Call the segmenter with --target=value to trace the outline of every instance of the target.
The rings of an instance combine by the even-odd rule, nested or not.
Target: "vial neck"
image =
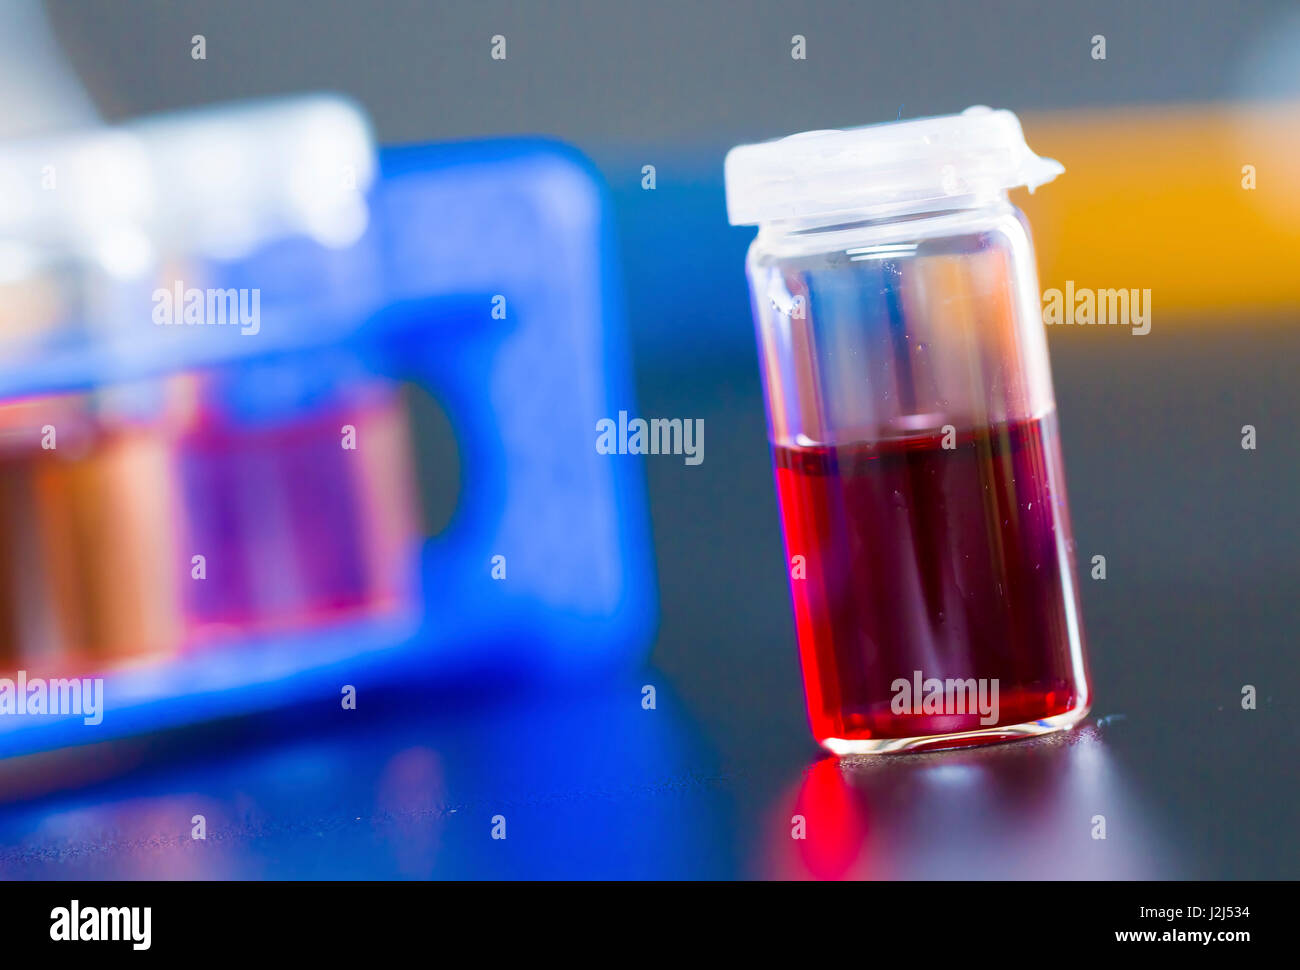
[[[854,210],[792,218],[764,223],[759,226],[758,239],[766,243],[795,242],[802,238],[826,234],[857,231],[889,226],[897,226],[963,216],[979,211],[1011,207],[1005,189],[977,194],[954,196],[903,204],[896,207],[873,207],[867,210]]]

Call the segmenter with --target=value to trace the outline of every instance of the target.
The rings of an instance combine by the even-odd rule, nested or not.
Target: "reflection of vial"
[[[1007,188],[1048,182],[1062,168],[1028,150],[1014,114],[975,107],[960,115],[846,131],[817,132],[733,150],[726,161],[730,221],[760,226],[747,262],[810,720],[817,740],[835,753],[868,753],[985,743],[1070,727],[1087,714],[1090,698],[1071,529],[1031,242],[1023,218],[1007,199]]]

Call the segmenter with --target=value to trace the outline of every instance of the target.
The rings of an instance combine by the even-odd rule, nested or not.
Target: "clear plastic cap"
[[[958,114],[838,130],[811,131],[763,143],[734,147],[725,158],[725,178],[729,223],[736,225],[815,220],[848,213],[901,213],[924,210],[931,203],[962,196],[979,196],[1024,185],[1031,191],[1065,171],[1059,162],[1036,155],[1026,144],[1018,117],[1010,111],[974,106]]]

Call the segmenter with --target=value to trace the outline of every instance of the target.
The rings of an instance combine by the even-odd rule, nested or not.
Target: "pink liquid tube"
[[[186,584],[185,614],[192,639],[278,633],[349,622],[396,611],[409,600],[413,564],[420,535],[405,405],[396,386],[386,381],[333,373],[326,361],[305,365],[249,368],[222,379],[200,374],[194,378],[195,399],[175,439],[176,466],[187,511],[184,528],[185,549],[202,552],[206,574],[203,581]],[[296,388],[293,381],[320,370],[335,386]],[[289,401],[269,400],[262,388],[277,382],[290,388]]]
[[[869,754],[992,743],[1071,727],[1086,715],[1091,701],[1075,559],[1055,405],[1028,226],[1006,196],[1009,188],[1048,182],[1061,167],[1030,152],[1011,113],[972,108],[961,115],[837,132],[820,132],[733,150],[726,164],[731,221],[760,226],[747,263],[809,720],[816,740],[836,754]]]
[[[413,612],[415,561],[422,538],[404,399],[397,384],[314,360],[310,365],[259,365],[184,374],[95,392],[33,397],[0,405],[0,534],[10,555],[0,565],[0,676],[24,667],[50,675],[92,674],[126,664],[152,662],[215,643],[306,633],[341,624],[395,623]],[[301,374],[322,371],[327,388],[302,387]]]

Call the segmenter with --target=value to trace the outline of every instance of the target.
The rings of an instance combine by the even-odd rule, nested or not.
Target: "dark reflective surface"
[[[4,878],[667,878],[724,876],[736,870],[726,826],[731,796],[720,786],[717,765],[668,690],[659,690],[654,711],[642,709],[639,680],[597,690],[503,694],[471,700],[440,694],[360,692],[356,714],[306,709],[168,737],[166,747],[128,753],[125,743],[87,754],[86,758],[118,757],[122,773],[110,781],[9,804],[0,811],[0,871]],[[29,762],[6,765],[8,781],[43,779],[47,787],[70,775],[69,763]],[[207,839],[193,839],[195,815],[204,815]]]
[[[1088,726],[1073,733],[997,746],[899,758],[825,759],[806,772],[773,822],[771,876],[786,878],[918,878],[1061,879],[1170,877],[1177,875],[1177,862],[1162,845],[1158,826],[1115,763],[1100,730]]]
[[[1300,658],[1294,648],[1296,496],[1300,491],[1294,385],[1281,379],[1282,362],[1300,356],[1300,331],[1270,326],[1160,331],[1143,338],[1097,334],[1053,343],[1053,360],[1079,556],[1107,555],[1108,580],[1081,579],[1096,698],[1093,719],[1072,735],[986,748],[838,764],[812,744],[805,717],[757,374],[751,358],[730,369],[642,373],[642,414],[704,418],[707,458],[695,468],[667,456],[648,461],[662,610],[653,671],[584,689],[488,693],[479,683],[386,694],[365,687],[350,718],[332,696],[315,705],[221,727],[0,764],[0,877],[618,877],[947,878],[1090,877],[1295,878],[1299,744],[1295,697]],[[1243,454],[1237,441],[1243,413],[1262,429],[1260,451]],[[195,814],[207,816],[207,841],[190,839]],[[657,709],[641,709],[641,687],[658,687]],[[493,815],[506,818],[507,839],[491,839]],[[1255,710],[1240,706],[1247,683],[1258,691]],[[791,838],[794,815],[804,815],[804,839]],[[1093,838],[1102,815],[1107,838]]]

